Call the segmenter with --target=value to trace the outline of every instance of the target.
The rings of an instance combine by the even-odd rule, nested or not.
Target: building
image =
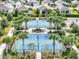
[[[78,0],[74,0],[70,2],[73,4],[74,4],[78,5],[79,3],[79,1]]]
[[[27,0],[27,4],[31,6],[35,6],[39,5],[39,1],[35,0]]]
[[[73,9],[76,9],[79,13],[79,6],[78,6]]]
[[[0,11],[8,12],[12,12],[14,10],[14,6],[9,2],[5,1],[1,3],[0,4]]]
[[[14,8],[20,11],[28,11],[29,8],[31,8],[31,6],[27,5],[24,4],[24,2],[18,1],[17,1],[15,5],[17,6]]]
[[[54,3],[52,1],[48,0],[43,0],[42,3],[43,4],[45,4],[50,6]]]
[[[42,14],[45,15],[49,13],[49,9],[46,7],[42,5],[41,4],[38,8],[37,6],[37,10],[39,10],[39,12],[42,16]]]

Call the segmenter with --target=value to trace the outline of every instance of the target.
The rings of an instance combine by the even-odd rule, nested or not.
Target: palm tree
[[[3,35],[2,30],[3,30],[1,24],[0,27],[0,36],[2,36]]]
[[[52,20],[54,19],[50,18],[48,21],[50,22],[50,27],[49,25],[50,29],[50,33],[52,29],[51,25],[52,27]]]
[[[53,40],[53,54],[55,59],[55,54],[56,50],[55,52],[55,46],[56,40],[59,41],[61,41],[61,39],[60,35],[55,33],[54,35],[54,33],[50,33],[49,35],[49,39]]]
[[[70,45],[72,46],[74,43],[75,39],[75,35],[73,34],[71,35],[69,35],[70,41],[71,42]]]
[[[0,21],[0,25],[4,28],[8,26],[7,21],[5,18],[1,18]]]
[[[10,49],[11,49],[15,41],[16,37],[16,35],[11,37],[10,36],[11,42]]]
[[[3,39],[3,43],[6,43],[6,57],[7,55],[9,51],[8,51],[10,47],[11,42],[11,38],[10,40],[9,36],[4,36]]]
[[[62,16],[58,16],[58,15],[54,9],[52,12],[51,10],[51,14],[48,16],[48,20],[50,23],[50,30],[51,32],[52,21],[54,24],[56,32],[59,25],[60,28],[61,26],[61,24],[64,23],[64,17]]]
[[[31,53],[30,54],[31,58],[29,59],[34,59],[32,58],[36,56],[32,53],[34,53],[36,49],[36,47],[34,43],[30,43],[27,45],[29,50],[30,50]]]
[[[42,49],[45,54],[44,53],[44,57],[45,59],[49,57],[48,56],[49,50],[48,45],[44,45]]]
[[[25,47],[24,42],[24,38],[26,37],[26,33],[22,32],[18,34],[20,40],[21,39],[22,39],[23,49],[23,54],[25,57],[25,50],[24,45]]]
[[[69,3],[71,3],[72,0],[63,0]]]
[[[51,33],[49,36],[49,40],[50,38],[52,40],[53,38],[53,55],[55,55],[55,35]]]
[[[73,22],[71,26],[70,26],[72,29],[72,33],[73,33],[78,35],[79,33],[79,29],[78,25],[77,25],[74,23]]]
[[[27,45],[29,50],[33,52],[34,51],[36,47],[34,43],[30,43]]]
[[[56,13],[55,14],[52,10],[51,12],[48,16],[48,20],[50,23],[50,27],[49,25],[50,29],[50,33],[52,28],[52,26],[51,28],[52,24],[52,23],[54,19],[54,17],[53,17]]]
[[[39,52],[39,36],[37,34],[37,46]]]
[[[63,22],[64,24],[64,18],[61,16],[57,16],[56,19],[53,20],[53,21],[55,25],[55,29],[57,32],[59,26],[60,30],[62,26],[61,25]]]
[[[7,0],[1,0],[2,2]]]
[[[24,28],[25,32],[27,28],[27,23],[30,19],[30,17],[29,16],[25,16],[22,18],[23,19],[21,20],[25,22]]]
[[[17,8],[16,10],[15,8],[13,16],[16,17],[18,17],[19,12]]]
[[[42,4],[40,3],[44,0],[39,0],[40,4]]]
[[[9,21],[13,19],[13,15],[10,13],[8,13],[7,16],[7,18]]]
[[[62,16],[58,16],[58,15],[55,10],[52,10],[51,13],[50,15],[49,13],[48,20],[50,23],[50,33],[51,31],[51,27],[53,25],[51,25],[53,21],[55,29],[56,32],[59,31],[58,28],[59,26],[61,30],[61,24],[64,23],[64,17]],[[54,38],[53,39],[53,55],[55,55],[55,45],[56,35],[52,35],[52,32],[50,35],[50,39]]]
[[[74,34],[70,34],[72,35],[64,36],[64,42],[67,46],[68,45],[72,46],[74,43],[75,39],[75,35]]]
[[[78,59],[77,54],[75,50],[71,50],[68,56],[68,59]]]
[[[55,2],[57,0],[52,0],[52,2]]]
[[[11,26],[16,28],[17,30],[20,29],[20,25],[22,22],[23,21],[19,19],[19,21],[17,17],[16,17],[14,18],[13,19],[11,23]]]

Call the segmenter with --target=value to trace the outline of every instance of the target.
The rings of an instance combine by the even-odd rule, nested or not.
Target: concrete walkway
[[[71,47],[76,51],[78,58],[79,59],[79,49],[74,45]]]
[[[36,59],[42,59],[41,52],[36,52]]]
[[[0,59],[3,59],[3,52],[6,47],[6,44],[1,44],[0,47]]]
[[[14,32],[15,32],[15,28],[13,26],[9,31],[7,35],[10,37],[13,36]]]

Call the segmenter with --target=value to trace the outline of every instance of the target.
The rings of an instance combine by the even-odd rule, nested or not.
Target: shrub
[[[7,34],[9,31],[11,27],[6,27],[2,32],[5,34]]]
[[[12,14],[7,14],[7,18],[9,21],[13,19],[13,18]]]
[[[68,56],[69,56],[68,59],[79,59],[77,57],[77,53],[73,50],[71,50]]]
[[[79,40],[77,40],[76,39],[75,44],[79,49]]]
[[[79,14],[75,15],[71,14],[67,14],[64,16],[69,17],[79,17]]]

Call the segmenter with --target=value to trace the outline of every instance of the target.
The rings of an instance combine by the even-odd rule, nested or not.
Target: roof
[[[46,3],[51,3],[53,1],[47,0],[42,1]]]
[[[31,3],[35,2],[39,2],[36,0],[27,0],[28,4],[29,3],[33,2]]]
[[[36,7],[38,8],[36,9],[41,10],[45,10],[43,9],[50,10],[48,8],[42,5],[40,5]]]
[[[70,2],[73,4],[79,4],[79,1],[78,0],[74,0]]]
[[[73,8],[79,11],[79,6],[75,7],[77,8]]]
[[[11,13],[14,8],[12,4],[10,3],[2,2],[0,5],[0,10],[9,10]]]

